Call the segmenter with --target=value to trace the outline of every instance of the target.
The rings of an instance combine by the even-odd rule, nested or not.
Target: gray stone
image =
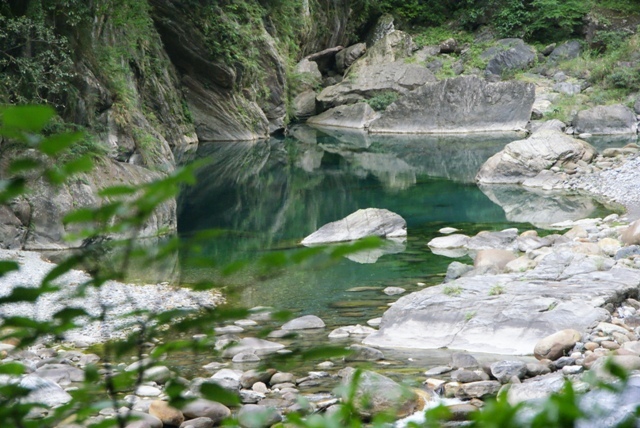
[[[341,220],[324,225],[318,230],[305,238],[302,242],[303,245],[308,245],[356,240],[362,238],[370,236],[377,236],[390,238],[406,236],[406,221],[396,214],[384,209],[367,208],[369,209],[361,209]]]
[[[536,268],[524,273],[464,277],[444,285],[430,287],[402,297],[384,313],[379,330],[362,341],[365,345],[387,348],[435,349],[445,347],[473,352],[493,352],[504,355],[532,354],[536,343],[542,338],[564,329],[572,328],[580,332],[610,318],[610,313],[602,306],[608,301],[632,293],[640,279],[640,272],[633,269],[615,268],[604,271],[600,270],[604,263],[593,260],[593,270],[580,268],[582,261],[592,260],[589,256],[569,253],[547,255]],[[497,295],[490,293],[497,284],[506,292]],[[445,288],[460,290],[456,293],[445,293]],[[467,314],[474,314],[470,319]]]
[[[470,238],[468,236],[460,234],[454,234],[446,236],[433,238],[427,245],[432,248],[441,249],[445,249],[460,248],[465,247],[468,243]]]
[[[480,365],[476,358],[471,355],[472,354],[458,352],[451,355],[451,359],[450,366],[454,368],[476,368],[480,366]]]
[[[339,73],[343,73],[348,68],[360,57],[365,54],[366,50],[366,43],[359,43],[348,47],[341,51],[336,55],[336,68]]]
[[[621,104],[616,105],[598,106],[578,112],[572,121],[577,133],[589,133],[594,135],[637,134],[637,118],[635,113],[627,107]]]
[[[213,420],[214,425],[217,425],[231,415],[231,411],[224,405],[214,401],[203,399],[196,399],[196,400],[188,403],[182,408],[182,412],[187,419],[192,419],[204,417]]]
[[[67,403],[72,400],[72,396],[61,388],[58,384],[50,380],[42,378],[34,374],[30,374],[23,377],[18,384],[22,388],[24,388],[31,391],[21,400],[26,403],[40,403],[52,407],[57,407]]]
[[[383,291],[383,293],[389,296],[399,295],[404,293],[407,291],[403,288],[399,287],[386,287]]]
[[[211,418],[205,417],[199,417],[192,419],[188,420],[182,423],[179,428],[214,428],[214,422]]]
[[[436,78],[430,70],[420,65],[399,60],[394,62],[369,65],[363,65],[358,62],[353,65],[343,80],[338,84],[324,88],[317,96],[317,100],[323,110],[347,104],[357,103],[386,92],[393,92],[400,95],[405,94],[430,82],[435,82]]]
[[[243,373],[240,379],[240,383],[243,388],[251,388],[255,383],[259,382],[268,383],[270,379],[273,375],[274,369],[270,369],[265,371],[255,370],[249,370]]]
[[[252,404],[242,405],[237,416],[239,425],[244,428],[267,428],[281,421],[282,417],[276,408]]]
[[[491,373],[499,382],[503,383],[508,383],[513,376],[515,376],[519,379],[523,379],[527,373],[527,366],[525,362],[519,361],[510,361],[504,360],[491,364],[490,369],[491,369]]]
[[[576,58],[580,55],[581,51],[581,43],[576,40],[572,40],[564,43],[558,46],[549,54],[548,59],[551,62],[557,62],[566,60]]]
[[[273,375],[270,380],[269,383],[271,385],[286,383],[295,383],[295,376],[291,373],[282,372],[278,372]]]
[[[473,76],[463,76],[421,86],[401,98],[387,108],[378,119],[371,123],[369,129],[373,133],[455,133],[501,131],[510,131],[524,129],[531,115],[535,90],[532,84],[514,81],[491,83]]]
[[[459,369],[451,373],[451,379],[456,382],[463,383],[467,383],[481,381],[485,380],[477,373],[473,371],[464,369]]]
[[[303,120],[315,115],[316,113],[316,95],[315,91],[311,90],[307,90],[302,92],[295,97],[293,101],[293,113],[295,117],[299,120]]]
[[[447,270],[444,281],[445,283],[450,282],[461,277],[465,274],[473,270],[473,266],[472,266],[455,261],[450,263]]]
[[[496,249],[503,250],[516,250],[516,240],[518,237],[518,229],[512,228],[494,232],[492,231],[482,231],[470,239],[466,246],[468,249],[477,251],[482,250]]]
[[[495,396],[498,392],[501,386],[500,382],[494,381],[479,381],[477,382],[473,382],[461,385],[459,390],[455,394],[457,398],[464,399],[480,398],[487,397],[491,397]]]
[[[392,412],[398,417],[403,417],[412,413],[417,409],[419,400],[415,392],[405,386],[399,384],[385,376],[374,372],[365,370],[361,372],[353,403],[356,409],[361,416],[368,417],[384,412]],[[350,385],[355,369],[346,370],[343,379],[343,385]],[[344,398],[346,398],[347,389],[343,389]]]
[[[152,381],[160,384],[164,384],[166,382],[172,377],[172,373],[168,367],[164,366],[154,366],[145,370],[143,377],[144,381]]]
[[[568,82],[558,82],[553,86],[553,90],[562,94],[571,95],[575,95],[581,93],[581,85]]]
[[[312,329],[325,328],[325,323],[320,318],[314,315],[304,315],[306,316],[299,317],[289,321],[282,326],[282,330],[297,330]]]
[[[268,355],[284,348],[284,345],[278,343],[255,338],[243,338],[236,344],[223,350],[222,356],[225,358],[232,358],[237,354],[244,352],[254,353],[259,356]]]
[[[323,126],[347,128],[361,129],[366,127],[380,115],[366,103],[361,102],[350,105],[343,105],[332,108],[316,116],[311,117],[307,120],[307,124],[318,126]]]
[[[35,371],[34,374],[41,377],[55,382],[60,385],[67,385],[73,382],[84,382],[84,371],[67,364],[44,364]]]
[[[478,250],[474,263],[474,269],[482,269],[493,268],[499,271],[503,270],[508,263],[514,261],[516,258],[512,251],[495,249]]]
[[[254,353],[250,352],[242,352],[237,354],[232,358],[232,362],[237,363],[253,363],[261,361],[260,357]]]
[[[488,159],[477,174],[476,179],[479,183],[498,184],[523,183],[528,177],[534,177],[539,173],[554,166],[561,166],[571,162],[585,161],[589,162],[595,156],[596,152],[592,146],[585,142],[571,137],[557,131],[543,130],[533,134],[527,139],[515,141],[507,145],[505,149]]]
[[[359,345],[351,345],[349,349],[351,353],[345,357],[345,361],[376,361],[384,359],[384,354],[380,351],[376,349],[370,347]]]
[[[546,398],[552,394],[558,392],[563,388],[565,380],[561,373],[553,373],[526,380],[519,384],[515,384],[511,385],[507,393],[507,400],[512,406],[525,401],[537,400]]]
[[[133,424],[140,424],[136,427],[143,428],[163,428],[163,424],[161,420],[154,416],[144,412],[133,410],[127,413],[131,420],[137,420],[131,424],[126,427],[136,426]]]
[[[497,46],[490,48],[481,54],[481,58],[488,60],[486,72],[492,74],[501,75],[507,72],[511,72],[528,68],[532,65],[536,58],[536,54],[534,48],[526,44],[520,39],[503,39],[497,41]]]

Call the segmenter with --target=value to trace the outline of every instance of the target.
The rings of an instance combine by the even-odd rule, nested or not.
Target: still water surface
[[[183,267],[183,282],[215,278],[228,287],[224,291],[234,304],[244,307],[268,306],[321,316],[330,327],[365,323],[369,319],[381,316],[388,304],[398,297],[387,297],[381,290],[388,286],[398,286],[411,291],[440,282],[451,259],[432,254],[426,244],[445,226],[455,227],[472,236],[481,230],[498,230],[514,226],[522,230],[559,221],[606,214],[607,210],[597,202],[585,197],[560,195],[509,187],[478,188],[472,179],[484,161],[515,139],[514,135],[432,136],[370,136],[356,132],[298,127],[284,140],[202,144],[197,156],[209,158],[211,162],[198,174],[199,184],[180,195],[179,229],[182,236],[187,237],[199,231],[213,229],[221,231],[222,235],[206,244],[205,252],[211,259],[211,267]],[[409,235],[405,243],[388,245],[387,254],[362,254],[330,262],[318,260],[285,267],[277,275],[265,274],[253,260],[281,251],[289,255],[301,250],[300,240],[326,223],[340,219],[359,209],[369,207],[386,208],[406,218]],[[220,268],[238,260],[251,262],[233,275],[221,279]],[[468,258],[459,261],[471,263]]]

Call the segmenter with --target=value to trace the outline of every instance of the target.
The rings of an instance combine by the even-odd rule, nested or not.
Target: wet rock
[[[535,345],[534,352],[535,357],[540,360],[545,359],[555,360],[563,356],[568,351],[574,347],[577,342],[581,340],[582,334],[575,330],[567,329],[555,333],[542,339]]]
[[[325,327],[325,323],[318,317],[314,315],[306,315],[289,321],[282,326],[282,330],[295,330],[316,329]]]
[[[343,219],[323,226],[315,232],[305,238],[302,242],[303,245],[308,245],[335,242],[350,241],[370,236],[391,237],[399,237],[406,236],[406,221],[400,216],[385,209],[368,208],[359,210]]]
[[[403,288],[399,287],[386,287],[383,291],[383,293],[389,296],[392,296],[402,294],[406,292],[407,291]]]
[[[453,234],[447,236],[441,237],[437,237],[431,240],[428,244],[429,247],[434,248],[442,249],[461,248],[466,246],[470,238],[468,236],[460,234]]]
[[[376,361],[384,359],[384,354],[380,351],[376,349],[370,347],[359,345],[353,345],[349,347],[351,353],[345,357],[345,361]]]

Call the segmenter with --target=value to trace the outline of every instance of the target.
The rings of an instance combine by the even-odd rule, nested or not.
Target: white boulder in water
[[[302,242],[303,245],[322,244],[326,243],[350,241],[372,236],[376,236],[388,238],[395,237],[402,237],[406,236],[406,221],[399,215],[385,209],[368,208],[366,209],[361,209],[340,220],[325,225],[312,234],[306,237]]]

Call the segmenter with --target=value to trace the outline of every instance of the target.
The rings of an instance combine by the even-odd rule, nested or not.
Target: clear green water
[[[451,259],[432,254],[426,244],[445,226],[457,227],[465,234],[515,227],[525,230],[534,227],[525,221],[529,218],[539,222],[545,216],[560,220],[603,214],[607,210],[590,199],[533,193],[520,189],[479,189],[472,179],[484,161],[514,139],[513,134],[505,136],[476,135],[471,137],[391,136],[374,137],[341,131],[321,131],[300,127],[287,139],[245,143],[211,143],[200,146],[198,157],[208,157],[212,162],[200,172],[198,185],[181,194],[178,229],[184,238],[206,229],[222,230],[222,235],[206,244],[204,249],[212,264],[206,267],[183,266],[182,275],[184,283],[215,278],[225,286],[224,292],[232,304],[244,307],[267,306],[321,316],[330,327],[365,323],[369,319],[381,316],[389,303],[397,299],[381,292],[385,286],[399,286],[411,291],[440,282]],[[281,251],[288,255],[301,250],[300,241],[323,224],[340,219],[359,209],[368,207],[386,208],[404,217],[408,225],[408,241],[374,263],[364,264],[343,257],[333,263],[320,259],[282,268],[276,275],[264,273],[254,261],[265,255]],[[221,278],[219,268],[238,260],[251,262],[233,276]],[[352,291],[361,286],[366,290]]]

